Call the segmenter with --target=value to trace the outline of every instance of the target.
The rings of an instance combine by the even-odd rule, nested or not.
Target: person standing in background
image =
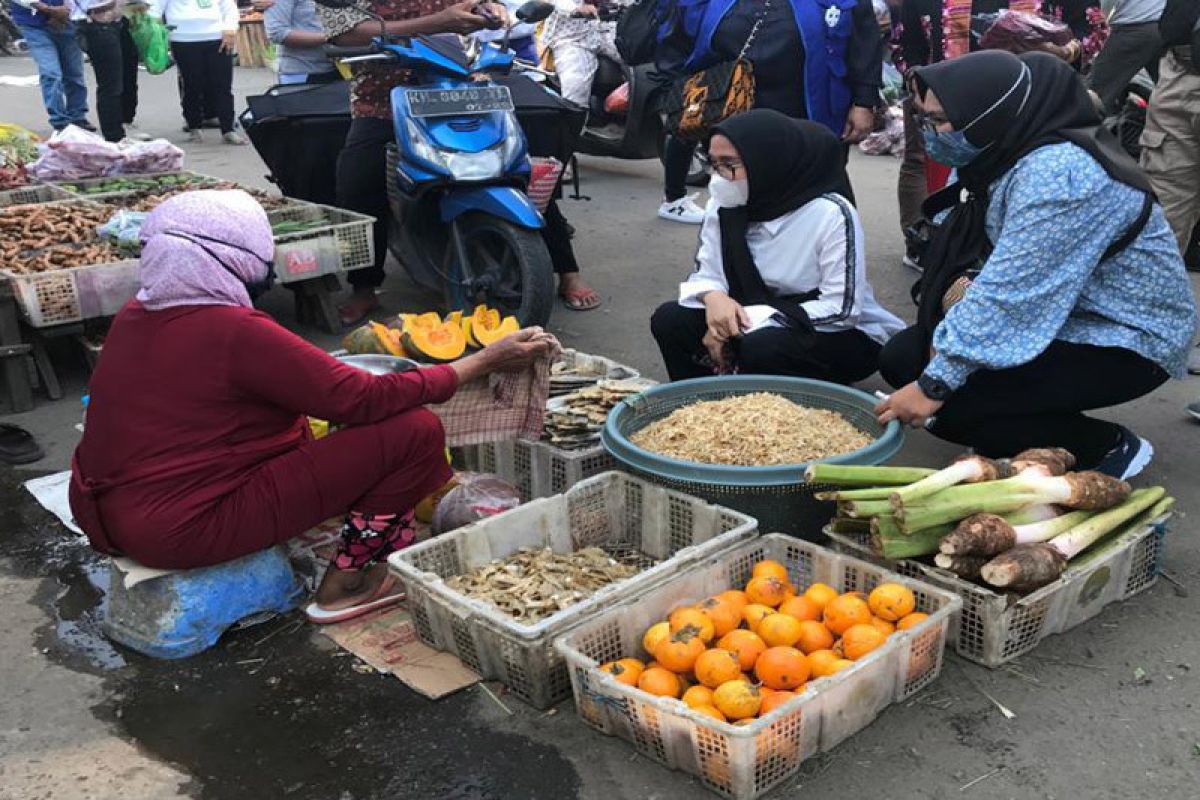
[[[171,49],[183,84],[182,107],[189,134],[188,142],[202,142],[201,128],[204,118],[206,105],[211,105],[217,114],[223,141],[231,145],[245,145],[247,140],[234,130],[234,102],[232,92],[233,64],[239,20],[236,0],[151,0],[150,13],[155,16],[162,16],[170,28]]]
[[[53,129],[59,131],[72,124],[89,131],[97,130],[87,120],[87,89],[84,77],[82,55],[77,38],[77,33],[64,0],[48,0],[27,5],[17,2],[11,3],[11,16],[20,31],[37,66],[43,102]]]
[[[97,115],[102,135],[110,142],[117,142],[127,137],[144,141],[150,137],[133,127],[138,101],[138,52],[130,34],[128,22],[122,13],[126,0],[79,0],[78,10],[75,15],[85,49],[90,59],[96,82],[95,94]]]
[[[1126,87],[1141,69],[1146,68],[1156,81],[1158,76],[1158,60],[1164,50],[1158,26],[1166,0],[1116,0],[1109,16],[1110,33],[1104,47],[1095,60],[1088,78],[1089,86],[1101,99],[1104,114],[1109,115],[1117,113],[1125,96]]]
[[[265,31],[269,40],[277,45],[278,69],[279,84],[324,83],[336,81],[340,77],[334,65],[324,53],[326,39],[314,0],[255,0],[254,7],[263,13]]]
[[[1167,0],[1161,17],[1159,30],[1164,44],[1168,49],[1160,64],[1159,79],[1152,93],[1145,126],[1141,138],[1141,165],[1148,176],[1182,252],[1187,250],[1193,230],[1200,221],[1200,82],[1200,49],[1200,0]]]

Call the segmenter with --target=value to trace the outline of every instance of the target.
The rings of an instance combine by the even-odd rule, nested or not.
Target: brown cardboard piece
[[[477,683],[481,678],[452,654],[435,650],[420,641],[406,608],[402,605],[378,611],[347,622],[326,626],[321,630],[335,642],[380,672],[392,674],[412,689],[429,698],[435,700]]]

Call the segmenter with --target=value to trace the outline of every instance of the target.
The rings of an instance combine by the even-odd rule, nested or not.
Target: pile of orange
[[[798,594],[791,583],[785,565],[771,559],[755,564],[744,590],[729,590],[692,606],[676,608],[666,619],[651,626],[643,635],[642,646],[650,661],[629,657],[600,665],[617,680],[653,695],[678,698],[697,712],[722,721],[741,723],[763,716],[804,691],[808,680],[831,676],[878,648],[893,632],[910,628],[928,616],[915,610],[916,598],[908,588],[896,583],[879,584],[868,596],[858,592],[839,593],[824,583],[814,583]]]

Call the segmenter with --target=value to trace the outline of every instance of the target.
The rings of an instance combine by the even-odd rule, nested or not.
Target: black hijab
[[[776,297],[766,285],[754,261],[746,239],[748,224],[776,219],[827,193],[833,193],[852,198],[842,144],[825,126],[805,120],[797,120],[770,109],[755,109],[727,119],[716,125],[711,133],[724,135],[736,149],[748,175],[749,197],[745,206],[719,209],[722,262],[731,297],[743,306],[764,304],[773,306],[801,328],[811,330],[811,324],[799,303],[818,296]]]
[[[1017,56],[1004,51],[991,50],[972,53],[931,66],[915,68],[913,81],[920,96],[932,89],[955,130],[962,130],[970,143],[986,149],[967,166],[958,170],[958,181],[927,199],[923,211],[930,221],[943,210],[952,209],[946,219],[935,227],[921,261],[923,277],[913,289],[918,298],[918,326],[927,346],[942,315],[942,298],[954,280],[986,259],[991,247],[986,235],[985,220],[990,185],[1032,150],[1054,143],[1071,142],[1088,152],[1113,179],[1151,195],[1153,190],[1143,172],[1110,133],[1100,125],[1101,120],[1079,76],[1064,61],[1046,53],[1034,52]]]

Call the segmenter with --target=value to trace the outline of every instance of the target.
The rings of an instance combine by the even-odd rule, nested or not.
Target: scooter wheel
[[[477,303],[483,303],[517,317],[522,326],[545,325],[549,321],[554,299],[554,283],[552,261],[540,231],[526,229],[490,215],[476,212],[464,215],[458,222],[466,257],[469,263],[467,273],[472,276],[472,287],[447,284],[445,292],[447,306],[452,309],[470,309]]]

